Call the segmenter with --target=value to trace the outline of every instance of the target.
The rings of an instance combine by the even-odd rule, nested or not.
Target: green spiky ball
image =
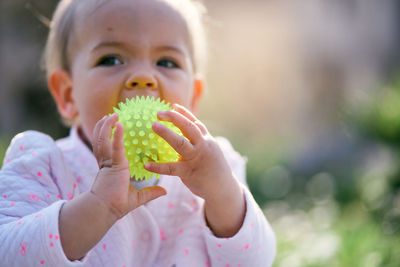
[[[148,179],[154,177],[159,178],[159,174],[152,173],[143,168],[147,162],[155,162],[159,163],[174,162],[178,161],[179,155],[166,141],[153,132],[152,125],[155,121],[159,121],[157,117],[157,112],[171,110],[171,106],[158,98],[156,99],[142,96],[131,99],[127,99],[125,103],[122,102],[118,104],[118,108],[113,108],[119,117],[119,121],[124,127],[124,145],[126,156],[129,162],[129,168],[131,177],[135,177],[136,180]],[[170,122],[161,121],[161,123],[173,131],[181,135],[181,131]]]

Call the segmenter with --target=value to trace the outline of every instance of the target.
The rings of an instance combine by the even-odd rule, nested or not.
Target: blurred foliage
[[[69,128],[63,125],[61,117],[57,110],[55,102],[50,93],[46,89],[45,85],[41,83],[29,84],[29,88],[24,88],[19,92],[23,92],[19,96],[21,103],[21,111],[25,114],[30,114],[29,120],[24,123],[23,128],[19,131],[31,130],[35,130],[43,132],[51,136],[52,138],[57,139],[67,136],[69,132]]]
[[[366,103],[365,103],[363,108],[357,112],[352,112],[355,116],[352,117],[352,121],[359,130],[370,137],[391,145],[400,146],[400,74],[398,74],[389,85],[376,92],[376,94]]]
[[[314,152],[320,149],[311,150],[313,155],[294,156],[277,149],[278,144],[267,147],[260,146],[248,152],[249,159],[247,174],[247,180],[256,200],[263,209],[277,235],[278,253],[274,266],[306,267],[327,266],[368,266],[372,267],[385,266],[391,267],[399,266],[400,260],[400,194],[400,74],[369,98],[369,100],[353,109],[344,111],[345,123],[352,141],[347,143],[336,141],[336,146],[348,148],[335,151],[327,151],[320,154]],[[294,162],[309,166],[299,168]],[[311,158],[308,162],[295,157]]]
[[[8,145],[8,140],[5,138],[0,136],[0,169],[3,163],[3,160],[5,155],[6,149]]]
[[[365,104],[365,108],[358,113],[355,112],[352,121],[359,133],[363,134],[378,143],[380,143],[390,151],[393,163],[390,172],[381,176],[380,173],[376,173],[373,178],[364,177],[365,182],[372,184],[369,188],[364,186],[363,194],[369,208],[376,219],[385,218],[385,226],[390,232],[399,234],[400,228],[400,73],[392,81]]]

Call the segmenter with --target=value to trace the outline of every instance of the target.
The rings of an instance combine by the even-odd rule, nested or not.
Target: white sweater
[[[229,238],[216,238],[205,222],[202,199],[196,196],[176,177],[161,176],[160,180],[151,179],[167,190],[167,195],[152,201],[132,211],[113,225],[99,243],[80,261],[68,261],[61,246],[58,223],[60,209],[65,202],[90,189],[98,171],[98,165],[92,153],[79,138],[76,129],[72,129],[69,137],[56,141],[41,132],[28,131],[17,135],[12,141],[7,151],[0,174],[0,267],[17,266],[83,266],[142,267],[151,266],[172,267],[221,266],[225,267],[252,266],[271,266],[276,252],[276,243],[274,233],[245,184],[245,160],[235,151],[225,138],[217,138],[237,178],[242,184],[247,207],[244,222],[238,233]]]

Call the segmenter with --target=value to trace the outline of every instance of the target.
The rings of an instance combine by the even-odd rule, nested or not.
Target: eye
[[[157,66],[158,66],[166,68],[180,68],[179,64],[175,61],[171,59],[162,59],[157,62]]]
[[[119,65],[123,64],[122,60],[119,57],[111,55],[106,56],[102,57],[96,65],[99,66],[105,66],[107,67],[112,66]]]

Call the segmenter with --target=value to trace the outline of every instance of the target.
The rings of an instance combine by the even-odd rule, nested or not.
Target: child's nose
[[[156,79],[150,75],[132,75],[126,82],[125,86],[129,89],[156,89],[158,85]]]

